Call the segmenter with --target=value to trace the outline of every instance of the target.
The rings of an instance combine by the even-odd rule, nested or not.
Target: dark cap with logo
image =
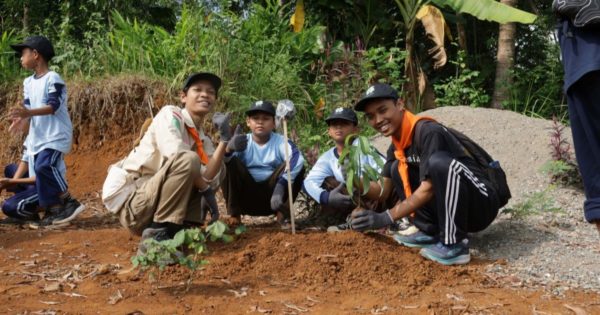
[[[204,72],[200,72],[198,73],[194,73],[189,76],[188,77],[184,82],[182,90],[185,92],[188,90],[191,85],[197,82],[202,80],[210,82],[217,92],[220,88],[222,83],[221,79],[216,75],[212,73]]]
[[[55,55],[54,49],[52,44],[48,38],[41,36],[35,35],[37,36],[31,36],[26,38],[23,42],[18,44],[10,45],[12,49],[16,51],[20,54],[22,53],[23,49],[28,48],[36,50],[40,55],[42,55],[46,62],[50,61]]]
[[[358,119],[356,114],[353,109],[347,108],[338,107],[330,113],[330,114],[325,120],[328,124],[333,120],[344,120],[349,121],[356,125],[358,124]]]
[[[259,112],[263,112],[273,116],[275,116],[276,112],[274,107],[272,103],[268,101],[260,100],[251,104],[250,108],[246,111],[246,115],[249,116],[255,113]]]
[[[354,109],[357,111],[364,111],[366,105],[370,100],[382,98],[385,99],[392,99],[397,100],[399,97],[398,92],[394,88],[387,84],[377,83],[370,86],[362,96],[360,100],[355,104]]]

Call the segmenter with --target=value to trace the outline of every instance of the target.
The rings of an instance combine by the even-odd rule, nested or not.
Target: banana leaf
[[[533,14],[508,6],[493,0],[432,0],[432,2],[441,7],[448,7],[457,12],[469,14],[481,20],[487,20],[497,22],[501,24],[516,22],[526,24],[531,24],[536,20],[537,16]]]

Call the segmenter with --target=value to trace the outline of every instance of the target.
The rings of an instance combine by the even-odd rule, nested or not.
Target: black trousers
[[[428,161],[421,161],[428,164],[429,172],[434,191],[434,198],[425,206],[416,210],[413,222],[417,228],[429,235],[438,235],[441,241],[447,245],[458,243],[467,237],[467,233],[480,231],[489,226],[496,217],[499,209],[496,191],[485,178],[479,178],[474,174],[475,162],[469,159],[458,160],[453,158],[446,152],[441,151],[433,154]],[[404,189],[398,170],[397,162],[392,167],[392,180],[397,191]]]
[[[256,182],[246,167],[237,157],[234,157],[226,163],[226,174],[224,182],[221,186],[229,216],[239,216],[243,214],[255,216],[266,216],[274,214],[271,208],[270,201],[279,176],[285,171],[285,162],[278,166],[267,180],[260,182]],[[294,202],[302,186],[305,171],[303,167],[302,169],[292,184],[292,189]],[[282,211],[286,217],[289,217],[289,202],[287,202],[287,186],[285,192],[285,203]]]

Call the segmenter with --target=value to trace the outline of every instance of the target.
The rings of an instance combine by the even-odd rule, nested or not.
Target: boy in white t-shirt
[[[55,54],[51,42],[44,36],[32,36],[25,39],[22,43],[10,46],[21,55],[21,64],[25,69],[33,70],[34,74],[24,80],[24,103],[22,107],[10,109],[9,115],[13,120],[13,125],[18,125],[22,122],[29,120],[29,126],[26,146],[29,154],[32,158],[35,175],[35,184],[40,205],[45,211],[45,217],[40,221],[40,225],[48,225],[69,222],[86,208],[69,194],[65,174],[61,171],[64,155],[70,151],[72,142],[72,126],[67,109],[67,93],[64,81],[57,73],[49,69],[48,63]]]

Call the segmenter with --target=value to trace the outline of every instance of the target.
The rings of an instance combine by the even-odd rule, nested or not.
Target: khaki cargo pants
[[[201,197],[194,186],[194,180],[205,170],[196,153],[191,151],[182,151],[169,158],[160,170],[153,176],[136,189],[118,212],[120,223],[134,234],[141,235],[142,231],[153,222],[162,223],[168,222],[182,225],[184,221],[202,222],[201,209]],[[225,176],[225,168],[223,164],[220,171],[210,184],[212,189],[216,192]]]

